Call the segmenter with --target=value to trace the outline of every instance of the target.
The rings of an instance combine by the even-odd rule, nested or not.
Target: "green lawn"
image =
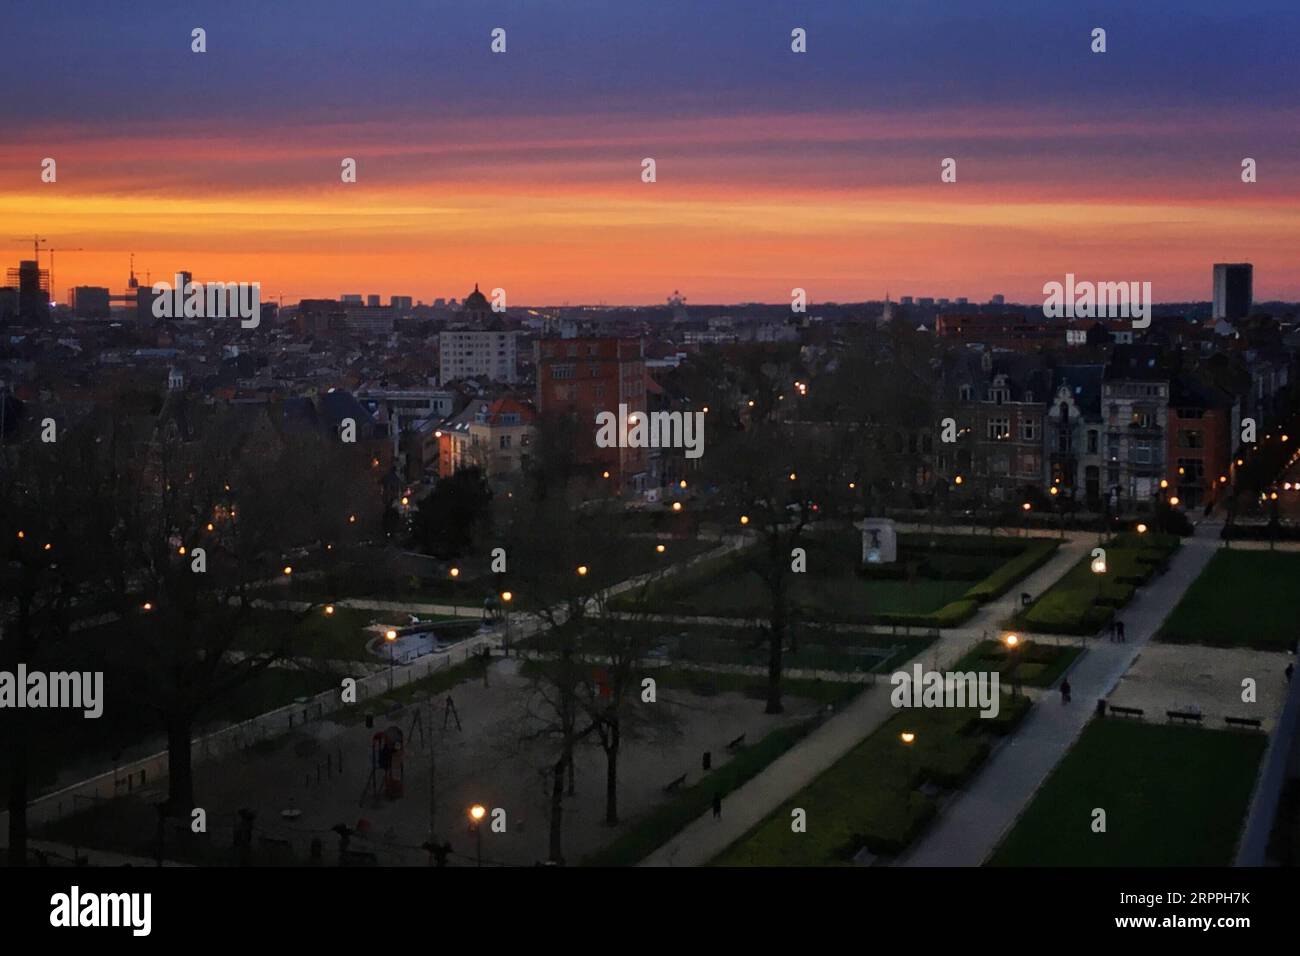
[[[1094,719],[1039,792],[1018,823],[991,858],[990,866],[1230,866],[1266,740],[1264,734],[1104,719]],[[1106,833],[1092,832],[1093,808],[1106,810]]]
[[[800,624],[792,624],[793,648],[787,646],[783,658],[783,667],[844,672],[882,672],[920,653],[933,643],[937,635],[901,636],[890,634],[844,633]],[[662,661],[767,666],[769,654],[767,632],[760,628],[633,621],[620,624],[622,637],[638,630],[642,632],[646,657]],[[555,637],[545,632],[515,643],[520,647],[543,651],[555,647]],[[592,636],[581,646],[590,653],[601,653],[600,636]]]
[[[925,627],[953,627],[967,620],[983,602],[1005,592],[1019,579],[1050,558],[1058,543],[1041,539],[994,539],[977,536],[913,534],[899,536],[899,559],[897,564],[863,568],[859,533],[855,531],[812,534],[803,545],[807,553],[807,570],[791,576],[789,598],[794,615],[810,621],[903,624]],[[661,613],[731,617],[753,617],[771,602],[764,581],[749,563],[750,555],[741,554],[701,566],[651,588],[644,602],[647,608]],[[619,606],[631,607],[632,598],[626,597]]]
[[[1179,546],[1179,539],[1171,535],[1125,533],[1104,542],[1106,570],[1102,575],[1093,571],[1091,554],[1083,558],[1026,609],[1016,614],[1011,621],[1014,627],[1037,633],[1091,635],[1108,623],[1116,609],[1127,605],[1134,595],[1137,587],[1147,582]]]
[[[913,841],[937,812],[937,801],[915,789],[927,780],[947,787],[959,787],[974,774],[987,756],[995,735],[1009,733],[1029,709],[1029,699],[1003,695],[1001,715],[995,719],[981,719],[976,709],[914,709],[898,713],[825,772],[715,859],[712,866],[826,866],[847,864],[863,846],[876,853],[897,853]],[[792,811],[797,808],[806,811],[807,832],[792,832]],[[904,744],[899,735],[905,731],[915,734],[914,743]]]
[[[1158,636],[1159,640],[1172,643],[1192,643],[1225,647],[1245,646],[1261,650],[1279,651],[1289,649],[1297,636],[1300,617],[1300,554],[1287,552],[1219,550],[1168,617]]]
[[[949,669],[960,672],[998,671],[1003,686],[1010,686],[1013,675],[1016,682],[1024,686],[1050,687],[1081,652],[1082,648],[1072,645],[1056,645],[1029,640],[1024,642],[1015,652],[1010,652],[1003,642],[990,640],[981,642]],[[1015,667],[1014,675],[1009,671],[1014,663]]]

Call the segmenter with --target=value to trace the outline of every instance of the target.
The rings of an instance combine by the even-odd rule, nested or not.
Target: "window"
[[[972,398],[972,387],[967,384],[959,386],[959,399],[964,402],[970,401]]]
[[[990,400],[999,405],[1005,404],[1009,399],[1009,390],[1005,388],[994,388],[990,390]]]
[[[1009,438],[1010,434],[1010,421],[1009,417],[1003,416],[988,418],[987,427],[987,438],[990,440],[1003,440]]]
[[[554,365],[551,369],[551,376],[553,380],[564,380],[573,378],[575,369],[573,365]]]
[[[1020,440],[1026,442],[1031,442],[1039,440],[1039,423],[1037,419],[1027,418],[1020,421]]]
[[[1152,461],[1152,442],[1148,440],[1138,440],[1135,445],[1135,452],[1134,459],[1137,464],[1150,464]]]
[[[1178,433],[1178,447],[1186,449],[1199,449],[1204,447],[1204,439],[1203,434],[1200,430],[1188,429],[1180,429]]]
[[[1155,415],[1152,411],[1144,409],[1134,409],[1132,416],[1132,424],[1136,427],[1144,429],[1150,429],[1156,427],[1156,419]]]
[[[1099,449],[1099,438],[1097,430],[1091,429],[1087,431],[1086,447],[1089,454],[1097,454]]]
[[[503,450],[510,450],[512,443],[512,436],[508,434],[500,436],[499,442],[499,448]]]

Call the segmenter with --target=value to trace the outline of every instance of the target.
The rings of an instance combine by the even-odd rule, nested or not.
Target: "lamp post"
[[[1018,685],[1017,681],[1018,671],[1018,654],[1021,644],[1020,638],[1015,634],[1008,634],[1004,639],[1004,643],[1007,648],[1010,662],[1009,675],[1012,680],[1012,697],[1018,696]]]
[[[508,591],[504,591],[500,594],[505,622],[505,633],[504,652],[507,659],[510,654],[510,607],[513,597],[512,592]]]
[[[1097,602],[1100,606],[1102,595],[1103,577],[1107,569],[1107,564],[1104,549],[1100,548],[1093,549],[1090,567],[1097,580]]]
[[[915,733],[910,731],[903,731],[900,735],[900,740],[903,744],[907,753],[907,782],[910,790],[912,778],[914,774],[914,768],[913,747],[916,737]]]
[[[482,853],[481,822],[486,814],[486,809],[480,804],[475,804],[469,808],[470,826],[470,830],[475,833],[476,837],[477,866],[482,867]]]
[[[390,664],[388,688],[390,692],[393,690],[394,678],[394,667],[395,663],[394,656],[394,646],[398,635],[396,630],[391,628],[386,631],[384,636],[390,651]]]

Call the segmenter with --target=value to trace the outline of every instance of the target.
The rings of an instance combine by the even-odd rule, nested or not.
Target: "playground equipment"
[[[376,801],[382,795],[390,799],[397,799],[403,795],[404,787],[403,779],[404,775],[403,765],[404,735],[399,727],[391,726],[385,730],[374,734],[371,741],[371,770],[362,797],[363,802],[368,791]]]

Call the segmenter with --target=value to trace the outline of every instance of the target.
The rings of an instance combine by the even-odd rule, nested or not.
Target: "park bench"
[[[1224,721],[1230,726],[1248,727],[1257,730],[1261,729],[1261,720],[1252,718],[1245,718],[1226,716]]]
[[[746,736],[745,732],[741,734],[727,744],[727,750],[733,752],[740,748],[743,744]]]
[[[1116,705],[1110,705],[1108,709],[1110,713],[1118,716],[1136,717],[1140,718],[1144,716],[1144,709],[1141,708],[1127,707]]]
[[[1194,722],[1199,724],[1202,720],[1202,714],[1189,711],[1180,711],[1168,710],[1167,717],[1171,720],[1179,720],[1189,722]]]
[[[663,787],[664,792],[674,792],[682,786],[686,780],[688,774],[684,773]]]

